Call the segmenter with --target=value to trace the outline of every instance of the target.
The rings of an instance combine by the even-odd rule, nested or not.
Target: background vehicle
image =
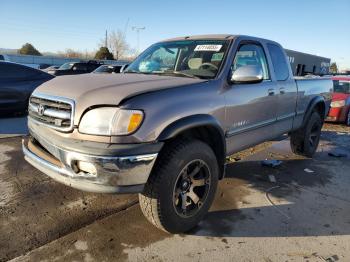
[[[346,76],[332,76],[333,84],[333,88],[334,92],[332,96],[331,108],[327,117],[325,121],[335,122],[339,122],[346,123],[350,127],[350,77]]]
[[[7,62],[0,62],[0,115],[5,116],[18,113],[23,114],[27,111],[28,105],[28,101],[29,97],[35,88],[47,81],[55,77],[42,71],[18,64]]]
[[[101,64],[102,63],[98,62],[91,60],[92,61],[84,62],[72,62],[66,63],[60,66],[58,69],[54,70],[49,70],[48,73],[49,73],[56,76],[67,75],[74,75],[81,74],[90,73],[100,66]]]
[[[46,72],[55,70],[59,68],[59,66],[50,66],[44,69],[41,70],[45,72]]]
[[[227,35],[207,35],[170,39],[153,45],[143,52],[121,75],[99,75],[87,74],[73,77],[57,78],[41,86],[35,91],[30,100],[28,124],[31,136],[22,146],[27,161],[52,178],[62,183],[82,190],[109,193],[140,193],[139,198],[142,211],[149,221],[162,230],[169,232],[184,232],[194,227],[207,212],[213,200],[218,181],[224,177],[226,157],[236,152],[287,133],[290,135],[291,147],[294,153],[312,158],[317,148],[324,119],[328,112],[331,97],[332,83],[330,79],[316,78],[294,78],[285,52],[278,43],[254,37]]]
[[[102,65],[100,66],[91,73],[120,73],[124,70],[125,70],[128,65],[129,64],[124,64],[126,65]]]

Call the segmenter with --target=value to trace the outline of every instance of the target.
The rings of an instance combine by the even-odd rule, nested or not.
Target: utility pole
[[[139,54],[140,50],[140,32],[141,30],[145,30],[145,27],[141,27],[133,26],[132,29],[134,31],[136,31],[137,35],[137,54]]]

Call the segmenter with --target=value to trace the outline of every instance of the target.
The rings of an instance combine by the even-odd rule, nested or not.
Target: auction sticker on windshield
[[[193,50],[196,51],[213,51],[217,52],[221,49],[222,45],[197,45],[195,49]]]

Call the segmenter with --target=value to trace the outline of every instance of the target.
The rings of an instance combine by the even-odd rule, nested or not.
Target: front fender
[[[213,116],[202,114],[197,114],[199,115],[194,115],[185,117],[177,120],[172,123],[165,128],[160,134],[157,140],[162,141],[170,139],[175,137],[181,133],[187,130],[200,127],[205,127],[207,126],[215,128],[218,132],[224,144],[225,144],[225,138],[223,130],[219,123]]]
[[[306,123],[313,111],[318,105],[322,105],[324,109],[324,113],[323,117],[322,115],[320,116],[324,119],[326,116],[328,112],[326,102],[325,104],[325,100],[323,96],[318,96],[316,97],[315,97],[310,101],[307,109],[304,116],[303,121],[303,125],[301,126],[305,126]]]
[[[189,131],[195,131],[196,137],[204,141],[210,145],[216,155],[220,170],[219,179],[223,179],[225,172],[226,148],[226,141],[224,133],[222,128],[218,121],[211,115],[201,114],[196,115],[188,116],[175,121],[166,127],[160,134],[157,140],[160,141],[165,141],[176,137],[182,133]]]

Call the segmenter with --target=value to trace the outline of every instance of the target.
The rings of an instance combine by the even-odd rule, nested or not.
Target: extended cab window
[[[269,74],[267,62],[265,54],[262,47],[260,45],[252,44],[244,44],[239,47],[239,49],[236,54],[232,65],[232,73],[240,67],[250,65],[255,65],[261,67],[263,74],[263,79],[265,80],[269,79]]]
[[[283,81],[288,79],[289,75],[289,71],[286,57],[284,53],[280,47],[274,44],[267,44],[268,49],[270,54],[274,70],[277,82],[278,81]]]

